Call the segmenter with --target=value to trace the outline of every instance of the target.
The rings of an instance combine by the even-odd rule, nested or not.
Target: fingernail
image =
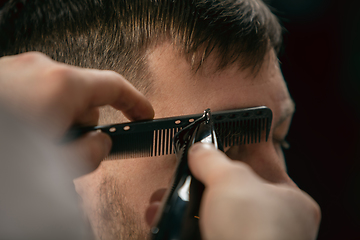
[[[202,150],[210,150],[214,149],[214,148],[213,144],[205,143],[200,143],[200,142],[195,144],[190,148],[189,153],[192,154],[193,154]]]

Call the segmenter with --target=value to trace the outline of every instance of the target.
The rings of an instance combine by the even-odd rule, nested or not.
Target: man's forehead
[[[148,53],[147,58],[148,67],[151,73],[155,74],[152,80],[155,81],[159,81],[164,76],[170,76],[165,79],[173,79],[174,77],[178,77],[178,79],[197,79],[202,78],[210,81],[217,78],[216,76],[226,75],[230,78],[236,75],[241,75],[242,79],[251,81],[244,81],[244,84],[255,84],[251,79],[256,79],[258,85],[261,80],[267,79],[260,76],[265,74],[269,74],[269,69],[274,69],[274,66],[279,64],[274,50],[270,50],[265,56],[261,64],[245,68],[241,63],[241,57],[238,61],[230,63],[222,68],[219,68],[221,57],[221,53],[215,50],[211,52],[201,64],[200,68],[195,68],[192,64],[192,59],[190,59],[171,43],[165,42],[164,44],[158,45]],[[160,89],[163,86],[159,85]],[[178,81],[172,81],[176,83]]]
[[[212,70],[211,58],[208,58],[208,63],[201,69],[196,74],[192,71],[190,63],[171,46],[165,45],[157,48],[148,56],[148,64],[151,75],[151,90],[147,95],[155,110],[155,117],[158,118],[200,113],[205,109],[209,107],[213,111],[233,109],[265,105],[276,108],[276,113],[282,106],[270,106],[275,104],[279,104],[289,98],[289,95],[280,70],[277,59],[273,51],[266,56],[260,70],[254,75],[250,69],[242,70],[236,65],[217,71]],[[126,121],[122,114],[108,107],[101,111],[100,124],[105,124],[122,122]]]
[[[269,53],[264,62],[261,68],[256,74],[252,74],[250,69],[241,70],[238,66],[233,65],[218,71],[212,71],[210,62],[195,74],[191,74],[191,66],[185,59],[177,56],[169,49],[165,54],[163,49],[158,53],[155,51],[149,58],[149,67],[152,74],[153,90],[149,97],[160,105],[166,104],[166,102],[171,102],[177,104],[177,100],[182,102],[186,106],[185,104],[193,105],[200,102],[206,102],[210,103],[214,100],[219,100],[220,105],[221,103],[232,104],[236,109],[236,104],[240,101],[251,104],[248,100],[251,98],[255,98],[258,93],[265,91],[276,91],[280,90],[285,93],[281,95],[287,95],[287,91],[286,86],[281,89],[277,85],[284,85],[282,76],[273,53]],[[231,106],[223,106],[223,108],[228,108]],[[221,106],[212,106],[218,108]]]

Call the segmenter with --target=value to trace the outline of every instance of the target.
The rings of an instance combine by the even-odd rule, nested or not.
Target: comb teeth
[[[200,118],[203,114],[195,114],[193,115],[183,116],[139,122],[126,123],[107,126],[99,126],[91,129],[94,130],[100,130],[108,134],[112,138],[113,146],[109,156],[103,160],[123,159],[134,158],[149,157],[166,155],[174,153],[173,144],[173,139],[175,134],[188,125],[196,119]],[[224,148],[233,146],[256,143],[263,141],[267,141],[270,130],[272,118],[272,113],[270,109],[266,107],[257,107],[253,108],[241,109],[217,112],[213,112],[212,116],[218,137]]]
[[[153,141],[153,136],[152,132],[148,132],[136,133],[131,134],[115,135],[112,136],[113,146],[109,156],[104,160],[123,159],[134,158],[145,157],[150,156],[153,151],[153,146],[147,143]]]
[[[268,119],[261,117],[259,118],[243,120],[238,120],[230,121],[219,123],[215,123],[215,128],[219,138],[224,148],[246,144],[260,143],[262,141],[267,141],[267,134],[262,134],[268,127]]]
[[[175,134],[180,131],[182,127],[178,128],[162,129],[155,130],[151,132],[144,132],[137,134],[130,134],[127,137],[125,134],[118,138],[113,138],[113,143],[118,146],[112,150],[109,156],[108,156],[103,160],[126,159],[132,158],[151,157],[172,154],[174,150],[172,142]]]
[[[165,129],[158,130],[154,130],[153,135],[153,147],[152,152],[150,156],[158,156],[172,154],[174,150],[172,142],[173,142],[174,135],[182,129],[182,127],[179,128]]]

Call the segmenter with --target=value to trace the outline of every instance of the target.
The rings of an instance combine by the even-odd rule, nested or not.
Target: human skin
[[[282,184],[294,189],[298,189],[286,172],[285,162],[281,148],[281,143],[285,138],[289,128],[294,110],[294,105],[289,94],[275,55],[272,50],[267,54],[261,67],[255,74],[249,69],[241,70],[238,64],[231,65],[224,69],[216,71],[216,53],[212,54],[198,71],[194,72],[186,58],[182,55],[169,43],[165,43],[152,50],[148,57],[148,64],[152,77],[151,90],[147,96],[154,108],[156,118],[200,113],[209,108],[213,111],[260,106],[264,105],[273,110],[273,123],[268,142],[226,149],[226,153],[231,159],[240,161],[248,165],[255,174],[268,183]],[[76,189],[82,199],[83,206],[96,235],[102,239],[144,239],[151,228],[145,223],[145,216],[149,203],[160,200],[164,189],[168,188],[175,166],[176,159],[174,155],[149,158],[104,161],[96,171],[75,181]],[[315,235],[320,214],[317,204],[312,199],[313,206]],[[154,212],[147,217],[151,223],[151,216]]]
[[[192,72],[188,63],[169,45],[165,44],[153,51],[149,58],[154,78],[153,86],[156,91],[148,96],[157,105],[159,110],[167,104],[160,97],[167,98],[172,106],[165,111],[181,109],[189,98],[194,97],[198,102],[188,106],[187,110],[173,115],[194,113],[202,105],[222,109],[242,107],[249,107],[236,102],[240,99],[238,93],[247,94],[249,98],[259,91],[263,99],[258,105],[267,105],[274,110],[274,122],[270,142],[226,149],[227,156],[208,148],[190,151],[189,160],[191,170],[206,186],[200,214],[201,229],[206,239],[233,239],[236,235],[244,239],[296,239],[315,239],[321,213],[318,206],[310,197],[298,189],[285,172],[284,161],[279,144],[287,132],[293,111],[293,106],[272,51],[266,58],[261,70],[255,76],[245,71],[239,71],[235,65],[222,71],[213,71],[215,55],[196,73]],[[46,132],[55,143],[72,124],[95,124],[97,119],[98,106],[109,104],[122,111],[129,119],[138,120],[153,117],[153,110],[149,102],[123,78],[114,72],[83,69],[57,63],[40,53],[28,53],[0,59],[0,99],[2,104],[17,115],[29,121],[33,126]],[[118,172],[114,172],[113,164],[119,164],[123,161],[104,162],[99,170],[76,181],[77,189],[83,198],[84,206],[96,234],[103,239],[145,239],[149,229],[144,223],[145,212],[159,201],[163,192],[162,185],[166,188],[173,172],[175,160],[173,156],[166,156],[155,159],[136,159],[126,162]],[[95,132],[86,135],[70,144],[57,146],[61,149],[72,150],[78,154],[80,161],[86,161],[89,167],[84,172],[96,167],[100,159],[108,153],[111,144],[105,134]],[[182,91],[180,95],[157,90],[165,89],[171,92],[172,84],[166,84],[166,80],[172,77],[177,90]],[[199,95],[192,95],[192,88],[199,90]],[[235,101],[235,105],[224,102],[222,99]],[[165,116],[174,114],[159,111]],[[120,182],[118,173],[124,175]],[[147,215],[147,219],[150,223],[152,216]],[[218,90],[224,88],[228,94]],[[134,188],[126,188],[131,183]],[[131,182],[134,177],[139,181]],[[221,84],[229,84],[230,88]],[[159,97],[153,93],[160,93]],[[244,227],[239,228],[238,223]],[[259,82],[259,88],[255,87]],[[222,101],[224,106],[219,105]]]
[[[188,158],[190,170],[198,180],[204,183],[205,187],[199,213],[199,224],[203,239],[210,240],[232,240],[236,239],[247,240],[312,240],[316,239],[320,218],[320,211],[316,202],[308,195],[299,189],[287,183],[271,183],[261,178],[245,163],[232,160],[209,144],[196,144],[190,149]]]
[[[80,68],[56,62],[45,55],[37,52],[30,52],[12,56],[0,58],[0,103],[6,108],[20,118],[29,122],[32,126],[46,135],[54,144],[60,142],[66,132],[74,124],[87,125],[93,125],[98,123],[99,107],[108,104],[124,113],[129,119],[138,120],[152,118],[154,114],[153,109],[147,99],[120,75],[114,72]],[[102,158],[107,155],[111,147],[111,139],[105,134],[98,132],[91,132],[70,143],[61,145],[64,151],[71,151],[79,156],[79,160],[89,167],[82,172],[86,173],[97,168]]]

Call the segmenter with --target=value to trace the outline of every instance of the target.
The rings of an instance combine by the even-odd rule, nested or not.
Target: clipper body
[[[218,149],[223,150],[216,134],[210,110],[206,109],[204,115],[175,135],[174,140],[174,147],[178,162],[177,168],[173,180],[173,185],[168,194],[161,213],[158,217],[158,221],[157,226],[152,228],[152,240],[200,240],[201,236],[199,228],[199,210],[202,196],[204,189],[204,185],[195,178],[189,170],[188,161],[188,151],[191,146],[197,142],[212,143]]]

